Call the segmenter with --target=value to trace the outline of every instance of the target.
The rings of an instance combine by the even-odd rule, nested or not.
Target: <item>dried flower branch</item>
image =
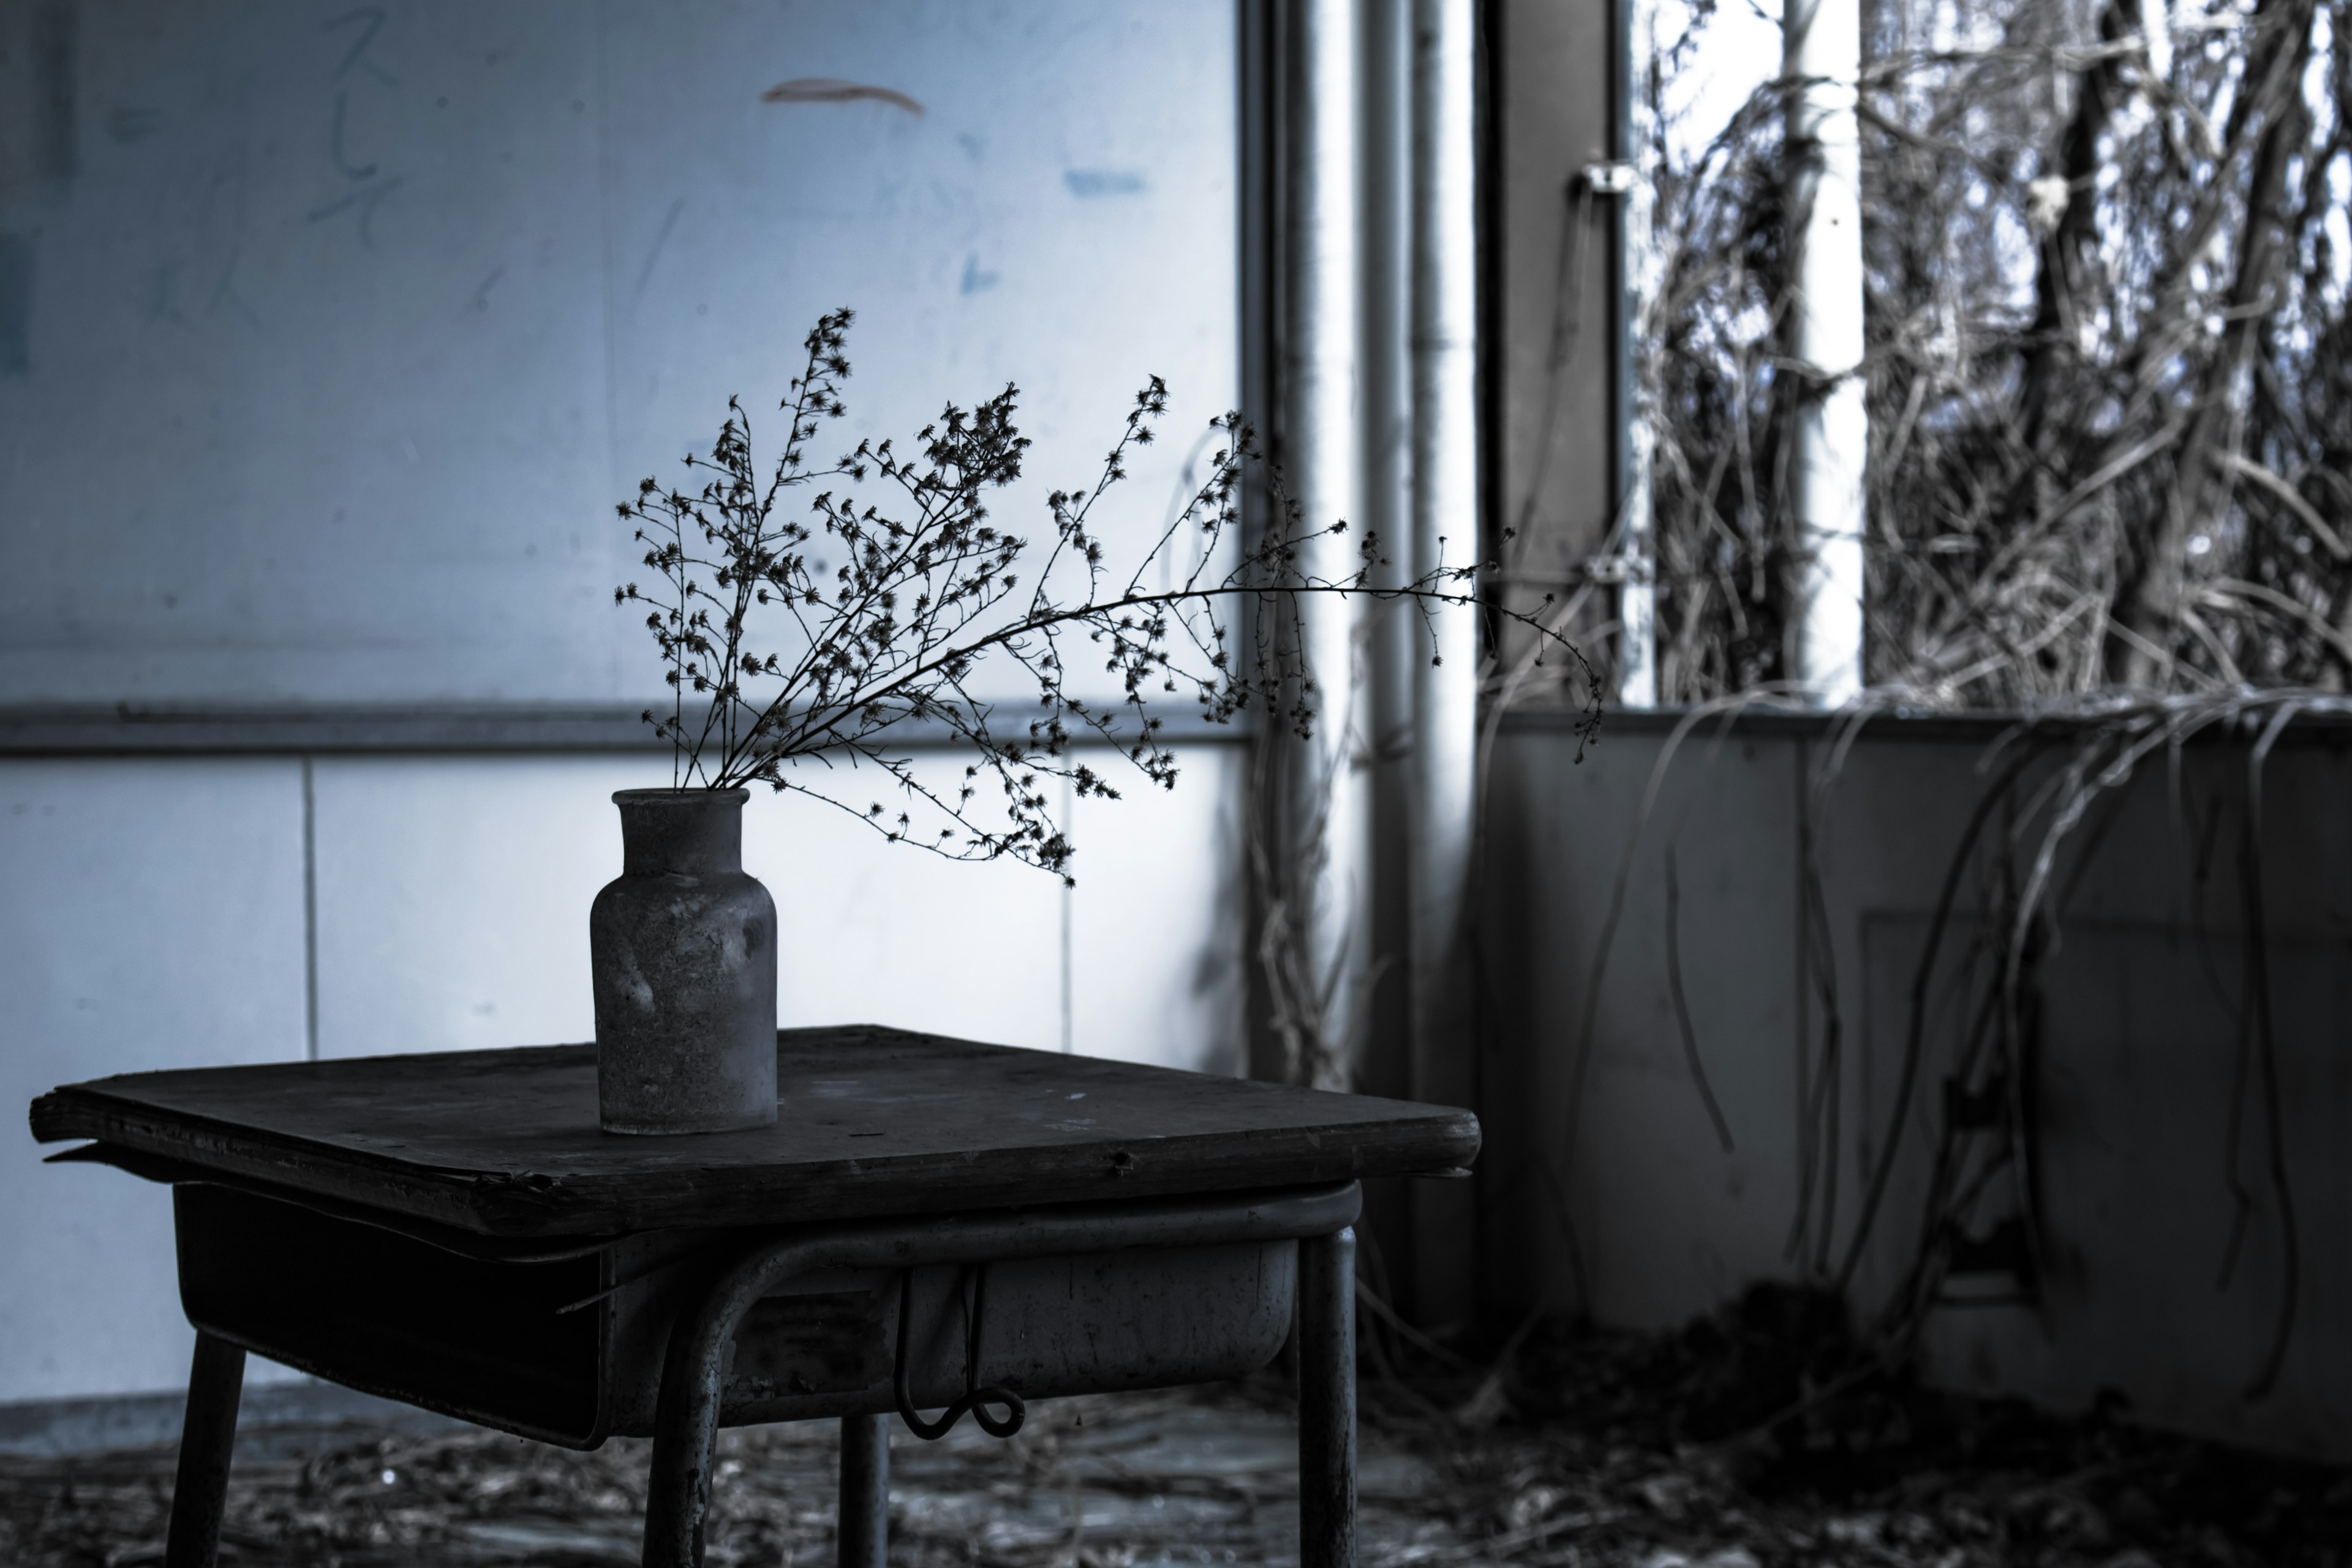
[[[1118,796],[1108,779],[1072,753],[1081,742],[1113,745],[1153,784],[1171,788],[1179,772],[1154,705],[1188,699],[1202,719],[1221,724],[1251,709],[1302,735],[1311,732],[1321,700],[1287,605],[1316,594],[1408,601],[1422,610],[1478,604],[1475,564],[1442,565],[1399,587],[1374,587],[1381,541],[1364,536],[1355,574],[1334,579],[1309,569],[1309,542],[1348,531],[1344,521],[1312,528],[1274,479],[1274,521],[1256,540],[1243,539],[1240,482],[1260,455],[1239,415],[1223,416],[1208,478],[1126,575],[1111,574],[1093,512],[1166,411],[1167,387],[1154,376],[1138,395],[1093,484],[1048,497],[1053,539],[1040,550],[991,522],[988,496],[1019,478],[1029,442],[1015,426],[1013,386],[968,410],[950,405],[917,436],[913,454],[866,440],[827,467],[808,457],[824,420],[843,416],[849,310],[826,314],[806,338],[807,363],[784,400],[783,449],[769,468],[757,459],[751,419],[735,399],[710,452],[686,456],[699,488],[666,489],[648,478],[618,514],[635,521],[656,584],[616,587],[615,604],[642,603],[673,694],[668,715],[645,717],[674,747],[676,785],[724,788],[756,781],[826,800],[899,840],[958,859],[1014,858],[1066,876],[1072,846],[1054,818],[1045,780],[1066,780],[1076,796]],[[911,721],[947,730],[971,757],[951,791],[924,782],[891,735]],[[890,781],[898,808],[845,798],[798,771],[809,762],[877,766]],[[1037,691],[1034,714],[1008,722],[982,689],[1017,673]],[[1532,616],[1517,615],[1585,675],[1589,723],[1598,721],[1598,685],[1575,646]],[[1100,659],[1118,696],[1098,701],[1074,687],[1068,659]],[[990,780],[1003,796],[1003,826],[983,823],[974,801]]]

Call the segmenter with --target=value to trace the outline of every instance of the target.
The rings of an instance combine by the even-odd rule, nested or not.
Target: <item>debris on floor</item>
[[[1841,1309],[1822,1294],[1764,1285],[1717,1314],[1667,1335],[1602,1335],[1548,1323],[1455,1411],[1508,1414],[1454,1454],[1451,1482],[1462,1500],[1487,1500],[1478,1561],[1665,1568],[1780,1568],[1801,1564],[1866,1564],[1875,1568],[2168,1568],[2189,1564],[2339,1568],[2352,1561],[2352,1470],[2251,1453],[2135,1426],[2119,1395],[2084,1415],[2062,1418],[2012,1400],[1979,1400],[1935,1392],[1875,1363],[1848,1336]]]
[[[1664,1337],[1612,1336],[1542,1324],[1484,1374],[1366,1381],[1360,1542],[1366,1568],[1470,1568],[1485,1563],[1572,1568],[2344,1568],[2352,1563],[2352,1472],[2222,1448],[2136,1427],[2113,1405],[2076,1419],[1936,1394],[1854,1361],[1832,1316],[1795,1292],[1760,1291],[1720,1315]],[[892,1562],[910,1567],[1136,1568],[1153,1563],[1296,1563],[1295,1431],[1276,1377],[1242,1385],[1035,1403],[1020,1436],[1001,1443],[967,1426],[936,1445],[897,1433],[892,1450]],[[223,1561],[231,1567],[415,1568],[441,1563],[574,1568],[637,1561],[646,1444],[621,1439],[586,1455],[466,1428],[432,1436],[351,1433],[241,1450],[231,1489]],[[0,1565],[120,1568],[160,1562],[173,1472],[168,1450],[0,1462]],[[836,1448],[829,1422],[723,1433],[709,1555],[712,1564],[830,1564]]]
[[[1296,1428],[1287,1413],[1245,1389],[1038,1401],[1021,1434],[1000,1443],[968,1423],[937,1444],[893,1432],[892,1561],[910,1564],[1060,1564],[1069,1568],[1121,1568],[1142,1562],[1240,1563],[1296,1562]],[[586,1455],[468,1428],[445,1435],[349,1440],[309,1458],[240,1458],[233,1472],[222,1555],[226,1563],[385,1568],[436,1563],[620,1564],[638,1562],[648,1443],[621,1438]],[[69,1568],[159,1562],[171,1492],[171,1453],[147,1451],[66,1460],[0,1460],[0,1563]],[[709,1541],[711,1564],[832,1563],[837,1450],[835,1425],[812,1423],[721,1433]],[[1444,1481],[1436,1466],[1371,1434],[1359,1470],[1365,1527],[1404,1546],[1427,1537],[1454,1548],[1473,1540],[1430,1520]]]

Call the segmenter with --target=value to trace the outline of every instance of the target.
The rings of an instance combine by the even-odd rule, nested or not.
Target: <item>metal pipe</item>
[[[165,1568],[215,1568],[240,1401],[246,1351],[199,1330],[195,1341],[164,1556]]]
[[[1789,346],[1800,384],[1792,445],[1791,488],[1799,560],[1798,602],[1791,629],[1790,671],[1813,703],[1830,708],[1849,703],[1864,686],[1864,468],[1868,431],[1861,364],[1864,353],[1864,300],[1857,112],[1861,26],[1859,0],[1784,0],[1784,75],[1789,81],[1790,237],[1794,250]]]
[[[1361,105],[1363,183],[1362,355],[1365,527],[1381,543],[1372,580],[1380,588],[1401,588],[1412,574],[1411,223],[1411,0],[1363,0]],[[1367,1021],[1354,1089],[1400,1097],[1410,1092],[1409,950],[1411,745],[1417,618],[1410,603],[1392,601],[1370,607],[1370,909],[1365,939],[1372,967],[1366,987]],[[1398,1236],[1391,1247],[1400,1265],[1409,1259],[1409,1242]]]
[[[1411,361],[1412,250],[1412,0],[1360,0],[1360,171],[1361,182],[1360,264],[1361,431],[1363,469],[1362,521],[1378,535],[1388,564],[1374,566],[1373,582],[1382,587],[1401,587],[1412,573],[1412,384]],[[1402,656],[1392,681],[1385,660],[1375,662],[1375,715],[1390,724],[1372,732],[1384,747],[1402,740],[1410,721],[1411,637],[1389,637],[1387,626],[1407,627],[1414,619],[1408,605],[1386,605],[1378,612],[1381,643],[1396,642]]]
[[[1295,0],[1286,97],[1286,210],[1282,455],[1286,478],[1311,540],[1302,552],[1301,569],[1315,578],[1343,582],[1359,570],[1359,535],[1325,532],[1336,522],[1356,520],[1360,457],[1357,365],[1360,194],[1357,150],[1357,0]],[[1317,593],[1297,600],[1299,644],[1316,716],[1311,737],[1273,742],[1285,747],[1283,896],[1301,936],[1311,998],[1300,997],[1319,1017],[1309,1076],[1316,1087],[1345,1088],[1366,944],[1357,939],[1368,898],[1369,789],[1358,760],[1363,722],[1357,633],[1363,599]]]
[[[866,1226],[825,1226],[755,1245],[721,1270],[698,1300],[680,1312],[671,1331],[660,1383],[654,1450],[650,1465],[643,1562],[646,1568],[700,1568],[710,1499],[711,1454],[719,1419],[725,1369],[737,1329],[754,1303],[796,1275],[828,1268],[891,1268],[1079,1254],[1142,1247],[1179,1247],[1325,1235],[1352,1224],[1360,1208],[1360,1190],[1353,1184],[1298,1194],[950,1216]]]
[[[1653,521],[1652,465],[1654,442],[1643,403],[1639,368],[1643,327],[1654,286],[1653,226],[1657,163],[1655,129],[1647,90],[1649,64],[1654,58],[1654,0],[1619,0],[1616,16],[1616,158],[1632,174],[1616,208],[1619,254],[1619,326],[1616,348],[1616,411],[1620,438],[1620,553],[1623,574],[1618,588],[1617,700],[1626,708],[1653,708],[1658,704],[1655,555]]]
[[[888,1519],[889,1418],[887,1415],[850,1415],[840,1418],[840,1471],[837,1515],[837,1562],[840,1568],[887,1568],[887,1543]]]
[[[1412,193],[1412,545],[1415,574],[1479,563],[1480,487],[1475,339],[1477,327],[1474,0],[1413,0]],[[1475,1098],[1475,1066],[1465,923],[1475,827],[1478,638],[1476,611],[1467,605],[1433,606],[1415,644],[1411,816],[1411,915],[1412,1096],[1416,1100],[1468,1107]],[[1472,1303],[1475,1226],[1466,1186],[1416,1183],[1413,1192],[1415,1312],[1426,1321],[1466,1319]]]
[[[1301,1242],[1299,1266],[1300,1568],[1355,1568],[1357,1539],[1355,1237],[1351,1227]]]

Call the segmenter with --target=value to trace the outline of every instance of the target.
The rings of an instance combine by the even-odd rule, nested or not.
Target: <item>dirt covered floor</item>
[[[1365,1564],[1559,1564],[1589,1568],[1792,1568],[1799,1564],[1944,1568],[1992,1564],[2147,1568],[2151,1564],[2352,1565],[2352,1474],[2190,1443],[2136,1427],[2120,1408],[2063,1421],[2010,1405],[1950,1399],[1832,1361],[1803,1300],[1764,1293],[1720,1318],[1661,1339],[1611,1338],[1549,1325],[1525,1335],[1503,1363],[1403,1380],[1366,1375],[1362,1532]],[[1188,1393],[1041,1402],[1023,1435],[1001,1444],[967,1427],[937,1445],[898,1434],[893,1444],[893,1563],[1109,1568],[1156,1563],[1295,1563],[1293,1428],[1279,1378]],[[223,1561],[232,1564],[621,1564],[636,1561],[646,1445],[624,1440],[586,1455],[456,1427],[440,1434],[276,1433],[247,1444],[233,1483]],[[65,1566],[158,1563],[172,1479],[168,1450],[0,1462],[0,1563]],[[831,1563],[835,1442],[829,1424],[726,1433],[710,1560],[724,1564]]]

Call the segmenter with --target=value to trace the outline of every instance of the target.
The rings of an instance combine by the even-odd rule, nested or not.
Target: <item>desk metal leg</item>
[[[662,1370],[648,1481],[643,1568],[698,1568],[703,1562],[713,1447],[719,1423],[726,1362],[737,1330],[756,1302],[795,1276],[832,1268],[905,1269],[926,1263],[977,1263],[1148,1247],[1180,1247],[1301,1237],[1302,1272],[1322,1282],[1307,1290],[1305,1336],[1313,1370],[1307,1381],[1323,1393],[1303,1426],[1302,1456],[1325,1497],[1307,1510],[1327,1546],[1308,1548],[1302,1568],[1353,1568],[1355,1482],[1353,1231],[1315,1235],[1334,1219],[1359,1213],[1360,1193],[1353,1185],[1266,1197],[1205,1197],[1194,1202],[961,1215],[819,1228],[755,1243],[722,1268],[697,1300],[684,1305],[673,1325]],[[887,1469],[877,1464],[875,1489],[887,1499]]]
[[[854,1415],[841,1417],[840,1478],[837,1530],[839,1568],[886,1568],[888,1517],[889,1415]]]
[[[1357,1518],[1357,1438],[1355,1237],[1352,1226],[1326,1237],[1304,1238],[1299,1244],[1300,1568],[1355,1568]]]
[[[215,1568],[246,1361],[246,1351],[200,1331],[196,1335],[164,1560],[165,1568]]]

